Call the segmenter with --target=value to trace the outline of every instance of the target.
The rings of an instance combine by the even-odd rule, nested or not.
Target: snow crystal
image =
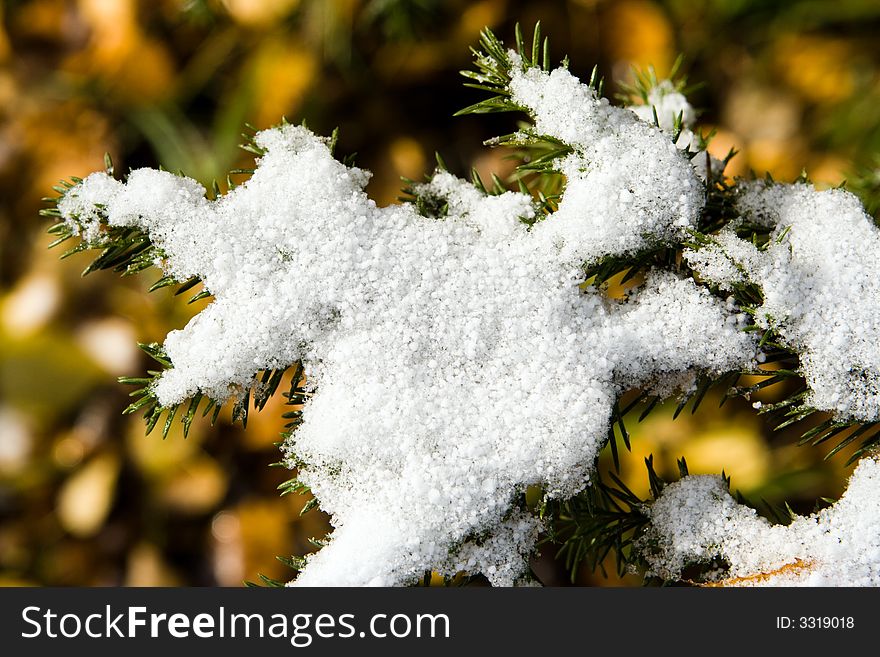
[[[773,230],[767,248],[759,249],[749,241],[737,237],[732,226],[712,238],[714,243],[696,251],[685,251],[685,259],[705,279],[725,289],[748,280],[761,286],[765,302],[757,309],[756,323],[763,328],[775,327],[786,344],[801,354],[801,367],[810,390],[807,405],[833,413],[840,418],[871,422],[880,418],[880,318],[875,311],[880,301],[880,270],[874,256],[880,249],[880,232],[854,195],[839,189],[818,191],[808,184],[783,185],[762,182],[740,183],[738,208],[744,220]]]
[[[179,280],[198,275],[216,299],[183,329],[169,333],[164,346],[174,366],[163,374],[154,391],[162,405],[176,404],[199,391],[219,401],[241,393],[258,369],[285,367],[301,359],[315,394],[304,408],[303,423],[284,447],[335,526],[329,545],[310,558],[296,585],[389,585],[414,581],[427,569],[483,571],[493,583],[512,584],[534,544],[539,524],[510,509],[518,494],[534,483],[556,497],[574,494],[588,483],[617,395],[636,384],[665,391],[692,380],[696,368],[716,373],[750,365],[755,353],[754,337],[743,331],[735,309],[686,278],[655,271],[623,303],[610,300],[594,288],[581,290],[584,263],[674,240],[696,221],[702,207],[702,185],[688,161],[661,131],[626,110],[613,108],[565,71],[530,71],[513,78],[515,98],[535,110],[539,130],[570,142],[576,151],[561,164],[569,180],[557,212],[528,229],[536,209],[530,196],[512,192],[490,197],[443,171],[418,191],[446,201],[444,218],[421,217],[412,204],[379,208],[363,192],[369,173],[334,160],[325,142],[302,127],[286,126],[258,133],[256,141],[265,150],[251,179],[213,202],[195,181],[158,171],[134,170],[125,184],[95,173],[69,192],[59,206],[65,219],[87,235],[99,235],[102,223],[144,227],[165,255],[159,265]]]
[[[847,491],[834,505],[806,517],[797,517],[789,526],[773,525],[750,508],[737,503],[729,493],[725,481],[717,476],[689,476],[666,487],[658,499],[647,509],[651,523],[635,545],[649,565],[649,573],[668,579],[679,579],[685,566],[722,559],[728,566],[723,584],[738,586],[880,586],[880,462],[870,457],[862,460],[851,476]]]

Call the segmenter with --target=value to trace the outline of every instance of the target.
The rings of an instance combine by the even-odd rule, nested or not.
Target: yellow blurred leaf
[[[180,579],[165,561],[160,551],[153,545],[146,543],[139,543],[129,552],[124,585],[131,587],[181,586]]]
[[[136,106],[150,105],[165,98],[172,90],[175,72],[173,60],[165,44],[146,35],[137,21],[136,7],[133,0],[80,0],[79,7],[81,14],[91,29],[91,37],[86,48],[73,52],[62,67],[72,73],[101,79],[117,100]]]
[[[257,28],[264,28],[272,25],[291,12],[299,5],[300,0],[221,0],[231,17],[237,22],[248,27]]]
[[[80,15],[92,31],[91,44],[96,48],[99,55],[108,59],[113,55],[120,55],[130,50],[131,44],[137,37],[139,30],[136,13],[136,0],[78,0],[78,7]]]
[[[34,272],[21,278],[12,290],[0,303],[0,321],[9,334],[16,337],[25,337],[43,326],[51,317],[57,308],[60,300],[60,291],[57,279],[44,272]]]
[[[62,414],[81,404],[85,396],[100,382],[109,382],[101,372],[79,349],[75,343],[62,334],[41,332],[25,339],[14,339],[0,331],[0,398],[29,414],[41,425],[50,423],[57,415]]]
[[[786,35],[776,41],[774,57],[777,71],[788,84],[809,100],[819,103],[829,103],[838,102],[847,98],[853,94],[855,87],[855,74],[852,68],[854,53],[853,44],[842,39],[815,35]]]
[[[33,450],[35,441],[28,417],[15,409],[0,403],[0,474],[14,474],[25,467]]]
[[[847,177],[847,173],[853,170],[853,163],[844,158],[831,154],[817,155],[807,168],[807,172],[811,180],[819,187],[834,187],[840,185]]]
[[[460,38],[470,43],[474,41],[484,27],[494,27],[504,18],[507,7],[507,0],[479,0],[481,1],[468,3],[462,12],[458,27]]]
[[[214,459],[206,455],[202,455],[186,462],[168,477],[159,491],[160,498],[166,506],[181,513],[196,514],[207,512],[217,505],[225,494],[228,484],[226,475]]]
[[[255,109],[257,125],[262,126],[274,125],[280,122],[282,116],[293,116],[319,71],[317,61],[313,53],[293,43],[288,38],[278,38],[263,40],[252,61],[250,74],[254,97],[257,103]]]
[[[801,139],[769,139],[752,139],[745,152],[751,169],[760,175],[770,171],[774,178],[783,180],[792,179],[799,175],[803,168],[806,147]]]
[[[689,469],[695,473],[719,473],[724,471],[731,476],[733,487],[745,491],[755,488],[763,484],[767,476],[770,463],[770,455],[768,447],[758,432],[749,427],[733,422],[720,427],[712,427],[694,437],[686,443],[686,456]]]
[[[40,586],[40,583],[17,577],[14,575],[7,575],[0,572],[0,587],[31,587]]]
[[[79,100],[69,100],[64,102],[29,105],[25,102],[21,103],[21,111],[12,118],[11,128],[15,136],[17,148],[26,153],[31,166],[26,180],[26,191],[37,198],[51,194],[51,187],[63,179],[68,179],[72,176],[84,176],[93,171],[103,168],[104,153],[115,150],[108,123],[102,115]],[[9,175],[17,173],[23,162],[20,158],[13,157],[8,162],[0,160],[0,172]]]
[[[780,141],[790,139],[799,133],[801,121],[801,106],[794,95],[775,88],[750,83],[746,83],[730,88],[723,111],[724,123],[733,131],[747,140],[754,140],[758,139]]]
[[[76,334],[76,339],[78,343],[89,356],[109,373],[117,376],[131,374],[138,365],[140,352],[136,345],[137,341],[135,332],[130,322],[119,318],[108,317],[87,322],[81,325]]]
[[[662,9],[652,2],[645,0],[619,0],[607,5],[603,34],[603,41],[607,46],[613,61],[626,67],[633,66],[642,69],[652,65],[661,77],[668,73],[672,64],[676,48],[671,25],[667,16]],[[623,78],[627,72],[625,68],[619,72]]]
[[[82,440],[79,440],[74,430],[57,440],[52,451],[53,459],[58,466],[65,469],[73,468],[79,465],[82,461],[85,451],[85,446]]]
[[[293,578],[294,572],[276,560],[275,556],[291,554],[290,516],[287,506],[280,498],[268,500],[247,500],[233,509],[224,510],[216,515],[212,522],[212,533],[214,537],[213,556],[214,572],[219,584],[229,586],[240,585],[244,579],[256,580],[258,572],[281,580]]]
[[[166,438],[162,439],[164,416],[159,424],[149,435],[145,435],[144,423],[140,414],[130,416],[126,433],[126,448],[129,455],[141,471],[150,478],[160,479],[177,466],[195,457],[200,451],[200,445],[203,440],[206,421],[199,412],[190,429],[188,437],[184,440],[182,424],[179,420],[175,419]]]
[[[419,141],[407,136],[402,136],[395,139],[389,147],[389,156],[398,178],[402,177],[417,179],[425,174],[426,160],[424,151]]]
[[[10,53],[10,46],[7,33],[5,29],[4,11],[4,5],[0,4],[0,62],[5,61],[8,57]]]
[[[238,507],[236,511],[239,520],[244,548],[244,564],[246,573],[251,573],[264,569],[275,560],[275,556],[285,554],[290,548],[289,516],[284,504],[279,498],[275,500],[255,500],[246,502]]]
[[[696,413],[692,414],[688,408],[675,419],[671,416],[676,403],[668,403],[657,407],[640,423],[635,420],[642,409],[636,409],[625,421],[631,437],[632,452],[628,453],[622,448],[620,477],[633,492],[644,499],[651,493],[644,463],[647,457],[653,455],[655,470],[662,476],[678,478],[677,458],[685,457],[691,474],[720,474],[723,470],[735,477],[734,486],[744,490],[761,486],[768,475],[770,463],[770,452],[761,435],[761,418],[733,410],[729,405],[719,409],[719,394],[714,390],[704,399]]]
[[[76,29],[75,22],[71,20],[69,9],[69,2],[65,0],[34,0],[26,3],[15,3],[20,5],[10,12],[9,18],[12,23],[16,33],[46,40],[61,40],[66,32],[70,32]],[[0,17],[2,17],[3,9],[3,2],[0,6]]]
[[[115,488],[120,466],[118,457],[111,453],[105,453],[95,457],[66,480],[59,492],[57,508],[58,519],[63,528],[77,537],[87,537],[93,535],[101,528],[109,512],[114,498]]]

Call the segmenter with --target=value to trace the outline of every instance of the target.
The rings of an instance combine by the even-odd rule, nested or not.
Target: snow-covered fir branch
[[[279,372],[301,361],[310,392],[300,425],[284,444],[285,457],[335,526],[327,546],[309,558],[294,585],[390,585],[414,582],[427,570],[481,572],[494,584],[511,585],[524,574],[543,523],[518,503],[527,486],[539,485],[548,498],[567,499],[590,485],[620,394],[637,387],[664,396],[693,389],[697,378],[758,369],[759,328],[777,331],[788,348],[802,355],[810,408],[831,411],[842,421],[878,420],[876,337],[876,264],[855,252],[879,237],[852,195],[746,183],[731,190],[743,219],[767,225],[770,245],[759,250],[736,234],[736,219],[715,236],[698,235],[722,164],[708,157],[694,131],[695,112],[676,86],[664,80],[645,93],[651,109],[615,107],[563,67],[550,70],[545,48],[506,50],[487,35],[471,79],[497,95],[479,111],[522,109],[531,117],[533,128],[507,140],[558,144],[547,164],[564,176],[565,188],[551,207],[523,191],[492,194],[441,169],[411,192],[424,202],[378,208],[363,191],[370,174],[335,159],[330,142],[299,126],[285,125],[256,134],[257,166],[249,181],[212,200],[194,180],[149,168],[132,171],[124,181],[96,172],[64,193],[57,206],[65,229],[91,245],[106,246],[109,234],[146,236],[168,281],[200,281],[215,299],[183,329],[169,333],[159,355],[169,367],[144,390],[157,409],[174,408],[194,397],[220,403],[252,389],[257,372]],[[662,511],[677,489],[670,487],[654,506],[644,543],[674,556],[650,562],[656,572],[676,576],[687,518]],[[584,285],[585,273],[610,261],[643,267],[646,279],[622,301],[610,300],[598,286]],[[696,517],[726,517],[705,478],[678,483]],[[759,286],[764,304],[745,311],[735,290],[748,283]],[[685,264],[640,258],[664,249],[680,251],[689,242]],[[796,558],[819,562],[816,549]]]
[[[736,502],[728,491],[727,483],[719,476],[693,475],[667,486],[657,501],[646,510],[651,522],[637,542],[637,549],[649,566],[648,573],[670,580],[679,580],[685,567],[719,561],[714,579],[726,586],[877,586],[880,582],[880,464],[874,457],[863,458],[850,478],[847,491],[835,504],[809,516],[798,516],[788,525],[773,525],[750,508]]]

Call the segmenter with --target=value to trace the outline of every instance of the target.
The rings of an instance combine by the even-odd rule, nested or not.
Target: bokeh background
[[[418,179],[430,170],[437,150],[453,172],[510,173],[504,152],[483,147],[482,140],[515,127],[515,116],[451,118],[454,111],[479,99],[458,77],[484,24],[510,40],[516,20],[529,27],[540,18],[557,60],[568,52],[575,73],[585,76],[598,63],[611,91],[630,76],[630,67],[653,65],[662,76],[681,52],[690,81],[705,83],[691,96],[705,127],[718,129],[712,148],[717,156],[737,147],[730,175],[769,171],[777,179],[791,179],[805,169],[818,184],[833,185],[876,162],[880,141],[880,3],[874,0],[576,0],[8,0],[0,5],[0,584],[71,585],[238,585],[261,574],[286,580],[291,574],[275,555],[301,554],[328,529],[320,512],[297,515],[306,500],[294,495],[279,498],[276,488],[286,477],[274,445],[283,424],[279,402],[251,415],[247,431],[230,424],[228,409],[214,428],[198,421],[185,441],[176,426],[164,442],[158,432],[144,437],[141,417],[119,415],[129,401],[116,376],[139,374],[148,367],[135,342],[159,341],[198,310],[165,291],[146,293],[158,274],[126,279],[104,272],[80,278],[88,255],[60,262],[37,211],[59,180],[101,169],[107,151],[120,171],[147,165],[182,171],[206,184],[251,161],[238,147],[245,122],[264,128],[286,116],[324,134],[340,127],[339,148],[375,173],[368,192],[380,203],[396,202],[401,176]],[[653,452],[659,472],[673,476],[676,457],[686,456],[692,473],[725,471],[744,496],[809,512],[819,496],[839,496],[848,473],[847,452],[823,462],[829,447],[796,447],[797,433],[771,433],[746,402],[731,402],[719,409],[717,397],[672,422],[670,409],[660,409],[633,430],[633,454],[624,457],[623,478],[637,493],[648,493],[642,459]],[[549,585],[569,581],[548,547],[536,569]],[[579,573],[578,584],[617,585],[637,581]]]

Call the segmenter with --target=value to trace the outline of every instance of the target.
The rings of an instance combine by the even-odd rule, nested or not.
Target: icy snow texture
[[[678,149],[690,151],[690,160],[700,178],[706,181],[710,170],[716,174],[722,172],[724,168],[723,162],[713,157],[707,152],[701,149],[701,140],[693,130],[697,113],[684,96],[670,80],[661,80],[649,91],[646,104],[632,106],[628,108],[644,121],[652,125],[658,124],[661,130],[667,134],[674,135],[676,118],[681,115],[680,132],[675,143]]]
[[[663,80],[649,91],[646,104],[629,108],[638,115],[645,122],[654,123],[656,114],[656,120],[662,129],[669,132],[673,131],[677,117],[681,115],[681,124],[686,128],[691,128],[696,120],[696,112],[684,95],[677,90],[671,81]]]
[[[854,471],[845,494],[832,506],[809,516],[796,518],[789,526],[773,525],[750,508],[735,502],[721,477],[704,475],[687,477],[666,487],[659,498],[648,510],[651,521],[645,534],[635,544],[649,563],[650,573],[669,579],[679,579],[684,566],[722,558],[729,566],[724,584],[744,586],[880,586],[880,465],[874,458],[864,458]]]
[[[160,265],[181,281],[198,274],[216,299],[182,330],[170,332],[164,345],[173,364],[154,389],[163,406],[180,402],[198,391],[220,400],[249,385],[255,371],[303,361],[315,394],[304,410],[304,422],[284,449],[303,465],[297,476],[311,487],[336,527],[329,545],[310,558],[296,585],[386,585],[410,582],[428,569],[484,571],[495,584],[512,584],[536,538],[538,522],[510,507],[516,495],[531,484],[543,484],[550,495],[571,495],[587,484],[596,456],[607,435],[613,401],[622,390],[642,384],[666,388],[694,368],[717,372],[749,365],[755,346],[733,311],[690,280],[657,271],[624,303],[610,301],[594,289],[580,290],[583,263],[680,237],[701,211],[701,184],[689,163],[662,133],[627,110],[611,108],[564,70],[550,74],[531,72],[515,79],[516,96],[534,110],[540,129],[574,143],[577,152],[563,164],[570,180],[558,212],[529,230],[522,219],[534,217],[533,199],[519,193],[488,196],[442,171],[420,191],[448,199],[447,217],[422,218],[411,204],[378,209],[363,191],[369,174],[335,161],[324,142],[302,127],[287,126],[258,133],[256,140],[266,151],[250,181],[212,202],[195,181],[152,170],[134,170],[125,184],[95,173],[67,194],[59,208],[87,237],[96,235],[102,213],[110,224],[143,227],[167,255]]]
[[[652,125],[656,125],[667,134],[674,134],[676,119],[681,116],[680,132],[675,144],[680,149],[690,148],[695,151],[699,149],[697,136],[692,130],[696,120],[696,112],[684,95],[678,91],[670,80],[662,80],[653,88],[649,91],[646,104],[630,106],[628,109],[635,113],[641,120]],[[698,170],[706,162],[705,153],[693,157]]]
[[[880,271],[875,254],[880,253],[880,232],[854,195],[839,189],[818,192],[808,184],[783,185],[761,182],[741,183],[738,208],[744,219],[772,230],[769,248],[760,251],[751,242],[737,237],[731,226],[713,238],[715,243],[697,251],[685,251],[685,258],[703,278],[728,289],[734,284],[751,280],[762,288],[765,302],[757,309],[756,322],[761,327],[775,327],[788,345],[801,354],[801,366],[810,390],[806,405],[834,413],[839,418],[871,422],[880,418],[880,316],[875,310],[880,306]]]
[[[535,67],[523,72],[517,68],[510,84],[513,101],[529,110],[535,117],[535,132],[556,138],[573,147],[574,153],[557,164],[567,178],[566,191],[552,220],[535,226],[537,231],[561,245],[564,258],[590,260],[602,255],[631,253],[660,241],[673,241],[683,238],[687,229],[695,226],[703,206],[704,186],[688,159],[682,155],[666,134],[653,124],[641,120],[629,109],[612,106],[563,68],[547,73]]]

